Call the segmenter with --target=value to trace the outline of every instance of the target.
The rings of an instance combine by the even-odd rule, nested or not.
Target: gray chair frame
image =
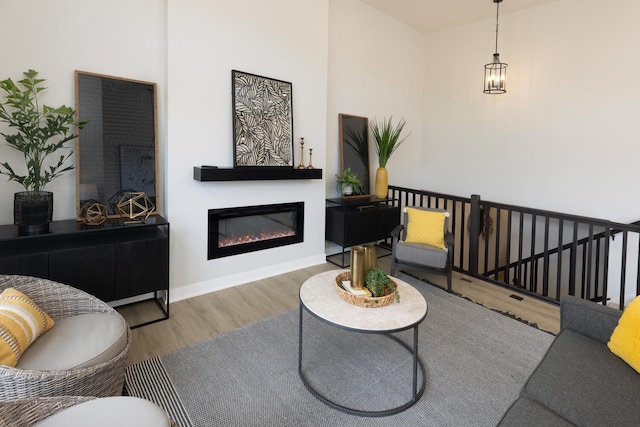
[[[408,215],[403,209],[403,222],[394,228],[391,233],[392,239],[392,253],[391,276],[395,275],[397,267],[404,267],[407,269],[417,270],[446,276],[447,282],[447,291],[452,292],[452,274],[455,236],[449,231],[449,218],[445,217],[444,236],[444,240],[447,247],[447,260],[444,268],[433,267],[426,265],[403,262],[397,259],[396,254],[397,245],[399,241],[404,241],[406,237],[406,229],[405,224],[408,224]],[[407,206],[427,211],[446,213],[448,211],[441,209],[427,208],[415,206]]]

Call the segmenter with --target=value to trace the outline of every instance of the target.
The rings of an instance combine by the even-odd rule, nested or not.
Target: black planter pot
[[[53,204],[53,193],[46,191],[35,192],[31,191],[22,191],[14,194],[14,224],[18,226],[18,235],[23,236],[41,234],[45,234],[49,232],[49,224],[52,220]]]

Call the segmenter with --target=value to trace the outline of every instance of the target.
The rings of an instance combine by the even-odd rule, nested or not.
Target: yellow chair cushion
[[[7,288],[0,295],[0,364],[15,367],[23,353],[31,343],[53,326],[54,321],[28,297],[21,292],[13,288]]]
[[[638,296],[627,306],[619,320],[617,326],[614,330],[608,343],[609,349],[633,368],[640,373],[640,296]]]
[[[445,212],[440,212],[428,211],[412,208],[405,208],[408,216],[407,232],[405,242],[423,244],[435,247],[442,249],[446,249],[444,237]]]

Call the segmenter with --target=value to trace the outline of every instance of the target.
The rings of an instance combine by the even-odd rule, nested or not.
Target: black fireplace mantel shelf
[[[303,169],[283,167],[248,167],[226,168],[196,167],[194,169],[194,180],[205,182],[208,181],[239,181],[262,180],[286,180],[309,179],[322,179],[322,169]]]

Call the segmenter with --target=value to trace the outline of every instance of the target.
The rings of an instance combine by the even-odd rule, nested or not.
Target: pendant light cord
[[[497,6],[496,19],[496,32],[495,49],[495,53],[498,53],[498,37],[499,19],[499,6],[500,2],[496,2]]]

